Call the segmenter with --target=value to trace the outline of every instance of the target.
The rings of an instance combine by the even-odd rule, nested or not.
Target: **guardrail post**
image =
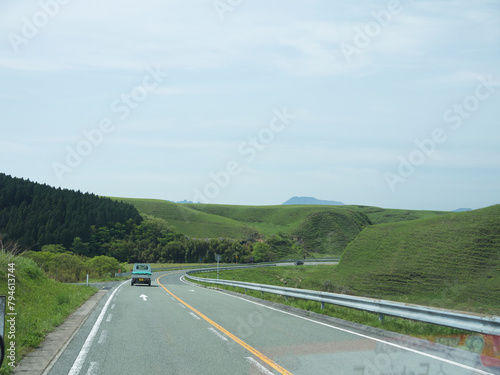
[[[325,307],[325,303],[323,302],[321,302],[321,309],[322,311]]]

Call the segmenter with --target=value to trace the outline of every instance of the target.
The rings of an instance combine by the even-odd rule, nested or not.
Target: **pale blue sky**
[[[477,208],[500,203],[500,2],[491,0],[461,1],[343,1],[177,0],[173,1],[97,0],[3,0],[0,4],[0,172],[50,185],[112,196],[202,201],[229,204],[280,204],[293,196],[309,196],[341,202],[395,208],[451,210],[461,207]]]

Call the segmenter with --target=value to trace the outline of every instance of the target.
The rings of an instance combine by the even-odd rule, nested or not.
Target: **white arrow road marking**
[[[147,301],[148,296],[147,296],[143,294],[139,297],[143,299],[143,301]]]

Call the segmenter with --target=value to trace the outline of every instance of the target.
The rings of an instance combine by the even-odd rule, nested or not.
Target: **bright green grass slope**
[[[319,213],[329,213],[337,215],[346,215],[353,216],[351,210],[341,207],[333,206],[311,205],[284,205],[262,206],[221,205],[215,204],[188,204],[187,206],[191,209],[217,216],[227,217],[233,220],[250,225],[258,230],[260,234],[270,235],[282,232],[292,234],[300,228],[304,224],[304,220],[311,215],[315,215]]]
[[[50,279],[42,272],[35,262],[30,259],[0,251],[0,295],[14,297],[6,311],[16,313],[15,318],[15,338],[9,339],[10,329],[10,324],[5,324],[6,341],[7,349],[11,341],[15,341],[16,355],[16,361],[39,345],[43,340],[46,334],[57,326],[63,323],[65,318],[97,291],[95,288],[83,286],[60,283]],[[9,374],[13,368],[7,364],[11,361],[5,358],[0,374]],[[11,263],[14,264],[13,278],[8,276]],[[9,286],[9,278],[15,282],[10,282],[13,286]]]
[[[359,205],[357,206],[351,205],[349,206],[342,206],[351,209],[355,211],[359,211],[367,215],[370,220],[373,224],[377,224],[395,222],[406,221],[427,218],[434,217],[438,215],[451,213],[444,211],[418,210],[396,209],[388,209],[372,206],[363,206]]]
[[[346,248],[340,263],[333,276],[334,284],[353,294],[373,297],[406,300],[434,306],[452,307],[468,311],[482,311],[496,314],[500,314],[500,205],[468,212],[446,214],[431,218],[395,223],[382,224],[366,227]]]
[[[132,204],[137,208],[139,212],[154,216],[163,219],[176,231],[192,238],[219,238],[223,237],[237,239],[244,239],[250,236],[256,236],[256,230],[245,223],[236,221],[229,218],[200,211],[191,209],[188,205],[175,203],[163,200],[153,199],[117,198],[112,199],[120,200]]]
[[[308,205],[253,206],[235,206],[221,205],[189,204],[190,208],[214,215],[228,217],[237,221],[246,223],[256,228],[260,234],[270,235],[282,232],[300,239],[305,250],[312,253],[340,256],[347,244],[353,240],[364,227],[372,223],[364,213],[336,206]]]

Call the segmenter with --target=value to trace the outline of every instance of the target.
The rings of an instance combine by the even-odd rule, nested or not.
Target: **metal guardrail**
[[[383,300],[324,292],[244,282],[212,279],[203,278],[191,276],[190,273],[199,272],[207,272],[210,270],[192,270],[187,272],[187,278],[192,280],[221,285],[225,285],[275,294],[320,302],[323,309],[325,303],[336,305],[377,313],[382,321],[385,314],[386,315],[446,326],[469,331],[494,335],[500,335],[500,317],[496,316],[487,316],[473,315],[447,310]]]

